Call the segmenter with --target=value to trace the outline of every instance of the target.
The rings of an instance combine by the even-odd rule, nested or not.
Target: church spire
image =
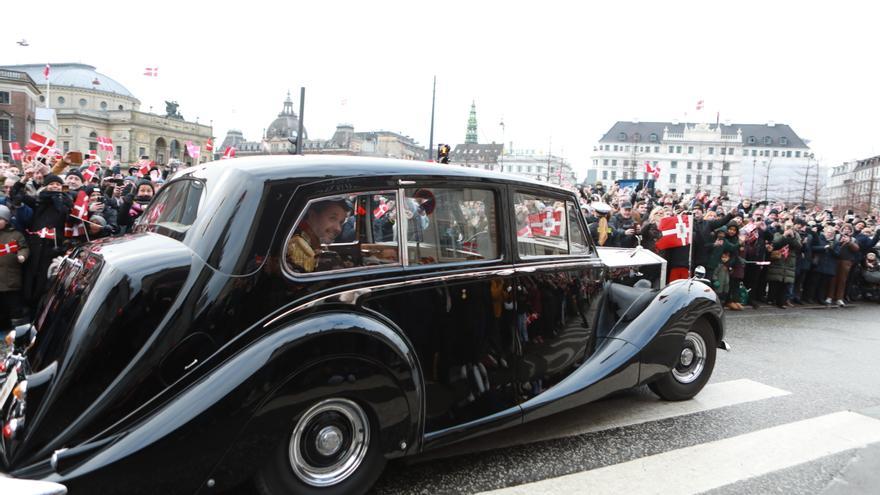
[[[290,92],[288,89],[287,96],[284,102],[283,110],[279,115],[279,117],[288,116],[295,116],[293,108],[293,103],[290,96]]]
[[[465,140],[465,144],[477,144],[478,140],[477,135],[477,124],[475,104],[472,99],[472,103],[468,120],[467,131]]]

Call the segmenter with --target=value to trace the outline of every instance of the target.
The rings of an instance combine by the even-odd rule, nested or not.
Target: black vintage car
[[[0,380],[4,431],[0,445],[2,471],[12,478],[61,483],[72,493],[217,493],[253,482],[261,493],[361,493],[373,485],[388,459],[410,456],[492,431],[536,421],[623,389],[647,383],[662,399],[686,400],[698,393],[710,377],[718,348],[724,348],[722,310],[713,291],[695,278],[664,286],[665,265],[648,251],[596,250],[572,192],[483,170],[415,162],[356,158],[285,156],[236,159],[182,170],[161,190],[130,235],[86,244],[65,259],[33,322],[10,332]]]

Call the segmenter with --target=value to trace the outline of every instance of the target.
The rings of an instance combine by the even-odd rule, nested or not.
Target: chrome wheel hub
[[[707,347],[703,338],[697,332],[688,332],[685,337],[682,350],[679,357],[679,361],[672,370],[672,374],[676,381],[683,384],[688,384],[697,380],[701,375],[705,367],[705,363],[707,352]]]
[[[333,486],[344,481],[359,468],[366,456],[370,441],[369,420],[363,409],[355,402],[348,399],[334,398],[321,401],[307,410],[297,422],[289,441],[288,453],[291,469],[299,479],[310,486],[321,487]]]

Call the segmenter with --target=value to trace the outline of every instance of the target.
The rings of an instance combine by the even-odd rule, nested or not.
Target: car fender
[[[422,397],[421,377],[414,354],[400,334],[375,318],[360,313],[335,311],[317,313],[277,326],[224,362],[89,458],[45,479],[64,483],[73,491],[80,487],[85,492],[115,493],[125,486],[125,493],[193,493],[215,476],[211,485],[226,489],[250,473],[247,466],[222,461],[227,452],[234,451],[237,458],[244,453],[266,452],[267,426],[275,424],[288,413],[301,409],[313,394],[328,392],[349,393],[379,410],[389,431],[381,437],[383,450],[389,458],[419,447]],[[297,390],[301,386],[314,386],[319,371],[341,363],[346,367],[346,375],[323,374],[325,384],[308,390]],[[142,466],[150,466],[162,476],[146,476]],[[132,477],[139,488],[132,489]],[[59,463],[64,465],[62,452]]]
[[[672,283],[657,294],[652,302],[631,322],[615,336],[629,342],[639,349],[640,371],[639,382],[644,383],[661,374],[669,371],[674,365],[680,351],[684,337],[697,319],[704,318],[712,325],[718,347],[722,346],[724,334],[723,311],[716,293],[704,283],[694,280],[683,280]]]

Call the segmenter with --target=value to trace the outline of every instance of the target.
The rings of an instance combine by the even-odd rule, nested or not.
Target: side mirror
[[[693,274],[693,278],[697,280],[705,283],[709,283],[709,281],[706,277],[706,270],[704,266],[698,265],[694,270]]]

